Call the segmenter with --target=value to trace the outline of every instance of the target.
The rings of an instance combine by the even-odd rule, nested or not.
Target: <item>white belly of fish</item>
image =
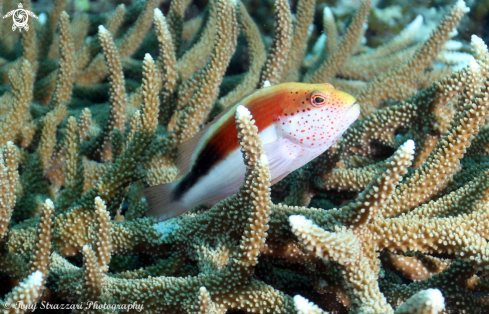
[[[180,201],[180,205],[184,207],[191,208],[200,204],[205,203],[213,205],[223,199],[236,193],[243,182],[246,169],[240,149],[236,149],[223,160],[214,166],[210,172],[198,180],[185,194]],[[278,138],[275,125],[262,130],[259,134],[263,144],[269,163],[272,184],[276,183],[291,172],[301,167],[321,153],[325,149],[305,149],[299,145],[295,145],[285,138]]]

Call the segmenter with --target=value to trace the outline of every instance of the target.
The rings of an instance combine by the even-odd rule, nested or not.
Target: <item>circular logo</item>
[[[20,32],[23,28],[27,31],[29,30],[28,21],[28,16],[31,16],[37,18],[37,16],[32,12],[28,10],[23,9],[23,5],[19,2],[18,9],[8,12],[3,18],[7,17],[12,16],[13,20],[13,24],[12,29],[14,31],[18,28]]]

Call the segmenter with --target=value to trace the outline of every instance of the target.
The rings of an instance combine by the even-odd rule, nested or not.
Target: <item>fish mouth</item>
[[[345,112],[349,117],[354,118],[355,121],[359,116],[360,114],[360,105],[356,102],[347,108]]]

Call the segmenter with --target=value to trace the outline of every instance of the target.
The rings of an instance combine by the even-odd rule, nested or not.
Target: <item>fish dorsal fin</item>
[[[211,126],[221,119],[225,114],[232,110],[234,111],[239,104],[246,98],[250,95],[256,91],[251,91],[240,98],[232,104],[224,108],[224,110],[215,117],[199,132],[193,137],[182,143],[179,148],[179,154],[177,162],[177,167],[179,171],[179,177],[185,174],[189,171],[191,166],[192,158],[200,142]],[[234,114],[232,118],[234,120]]]

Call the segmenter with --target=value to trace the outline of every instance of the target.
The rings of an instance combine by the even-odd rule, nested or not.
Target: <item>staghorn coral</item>
[[[11,33],[5,19],[0,24],[0,272],[5,284],[0,304],[6,313],[24,312],[21,308],[7,309],[6,304],[18,303],[31,307],[41,301],[53,304],[106,304],[109,308],[77,308],[73,312],[216,313],[488,313],[489,225],[488,169],[489,55],[486,44],[474,35],[471,44],[473,58],[454,51],[453,31],[468,9],[463,1],[457,1],[426,40],[414,36],[422,25],[421,18],[399,26],[399,33],[387,41],[378,36],[366,42],[381,42],[380,47],[368,47],[362,40],[372,3],[368,0],[361,2],[348,27],[342,27],[344,12],[307,0],[299,0],[296,5],[280,0],[262,8],[277,21],[272,33],[255,18],[264,14],[256,11],[251,1],[210,0],[205,9],[186,0],[173,0],[168,7],[156,0],[117,6],[113,12],[77,15],[63,0],[55,1],[45,24],[30,18],[29,32]],[[158,224],[146,216],[147,202],[137,191],[145,185],[168,183],[178,179],[179,144],[192,138],[217,114],[257,88],[286,81],[328,82],[357,96],[364,115],[327,152],[271,187],[267,160],[252,115],[242,106],[236,112],[236,127],[247,174],[239,192],[212,207],[201,205],[184,215]],[[325,37],[311,29],[316,11],[322,15]],[[16,8],[17,2],[3,0],[3,12]],[[190,20],[184,13],[190,8],[194,14]]]

